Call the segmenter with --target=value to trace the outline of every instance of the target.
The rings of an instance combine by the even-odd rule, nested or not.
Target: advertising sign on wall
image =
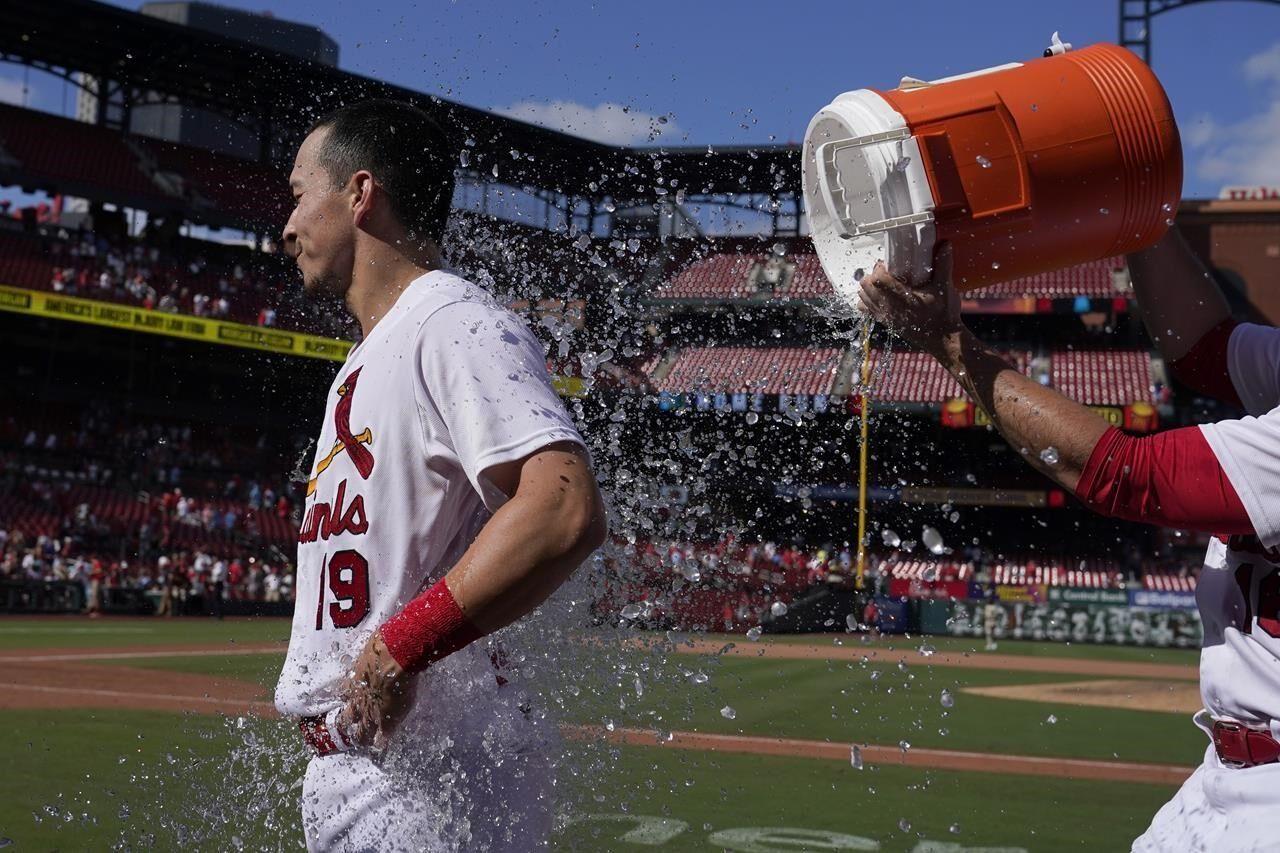
[[[1095,604],[996,602],[999,613],[995,636],[1000,638],[1099,643],[1160,647],[1194,648],[1200,646],[1202,628],[1197,610]],[[985,635],[985,603],[978,601],[957,601],[952,604],[950,632],[954,636],[981,637]]]

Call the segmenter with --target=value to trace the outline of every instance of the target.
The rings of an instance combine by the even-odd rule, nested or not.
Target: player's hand
[[[360,747],[371,749],[376,755],[384,752],[392,735],[406,714],[412,702],[412,679],[393,658],[380,634],[376,631],[366,643],[350,674],[345,705],[338,717],[338,725],[347,741]]]
[[[873,320],[884,325],[901,337],[932,354],[938,355],[943,352],[947,338],[963,330],[960,314],[960,299],[952,283],[952,251],[949,243],[944,241],[936,245],[931,278],[918,286],[893,276],[882,262],[878,262],[874,269],[862,278],[860,296],[865,311]]]

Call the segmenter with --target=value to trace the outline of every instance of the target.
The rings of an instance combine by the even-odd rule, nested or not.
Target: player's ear
[[[351,208],[355,225],[359,227],[363,225],[372,212],[374,197],[377,186],[372,174],[366,170],[359,170],[353,174],[348,186],[349,187]]]

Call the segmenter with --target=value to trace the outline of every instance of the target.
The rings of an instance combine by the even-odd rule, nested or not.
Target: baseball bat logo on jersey
[[[373,469],[375,461],[374,456],[366,445],[371,445],[373,438],[371,429],[367,427],[358,435],[353,434],[350,424],[351,407],[362,366],[352,372],[337,390],[339,398],[334,411],[334,420],[336,439],[328,454],[318,461],[315,471],[307,485],[307,497],[315,492],[318,479],[344,451],[363,479],[368,479]]]

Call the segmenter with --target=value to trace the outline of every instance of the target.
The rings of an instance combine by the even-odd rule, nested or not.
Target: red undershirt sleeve
[[[1238,407],[1244,407],[1230,375],[1228,355],[1231,336],[1239,324],[1233,319],[1227,318],[1203,335],[1187,353],[1169,364],[1171,372],[1179,381],[1200,393]]]
[[[1112,427],[1099,439],[1077,483],[1076,494],[1090,509],[1110,517],[1218,534],[1251,534],[1255,532],[1244,506],[1199,427],[1180,428],[1142,437],[1132,436]]]

